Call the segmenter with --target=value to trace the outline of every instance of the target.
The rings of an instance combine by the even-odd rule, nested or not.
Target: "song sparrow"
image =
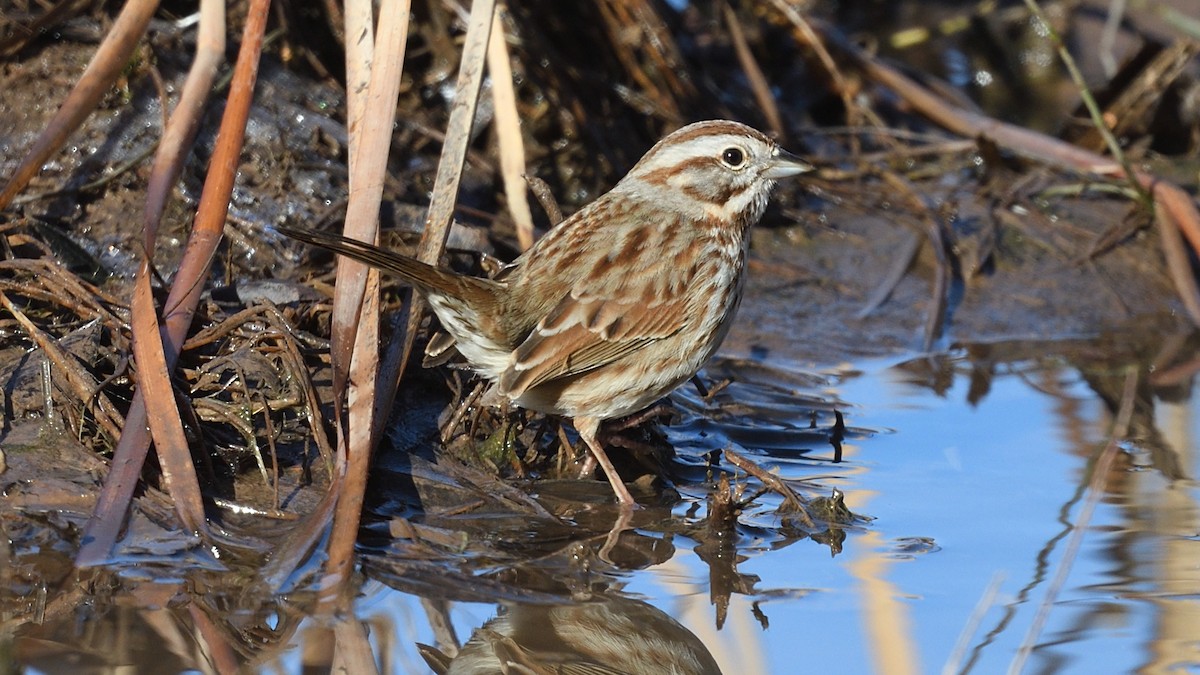
[[[693,376],[720,346],[742,295],[749,228],[761,218],[775,180],[813,169],[755,129],[730,121],[706,121],[685,126],[660,140],[614,188],[549,231],[495,280],[464,276],[365,243],[322,232],[277,227],[282,234],[334,251],[399,276],[423,295],[472,368],[494,384],[493,392],[527,409],[569,417],[603,470],[623,507],[636,504],[596,438],[601,421],[641,411]]]

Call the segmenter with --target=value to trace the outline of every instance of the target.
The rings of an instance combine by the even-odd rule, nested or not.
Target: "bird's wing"
[[[672,336],[684,329],[691,319],[684,293],[666,293],[653,299],[633,298],[631,294],[605,289],[605,297],[578,286],[544,318],[515,350],[512,363],[500,376],[499,389],[515,398],[531,388],[549,381],[575,375],[604,366],[655,342]]]

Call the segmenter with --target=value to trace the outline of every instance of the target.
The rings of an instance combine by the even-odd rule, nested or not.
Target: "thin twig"
[[[789,508],[789,516],[793,513],[798,514],[802,524],[807,527],[815,527],[815,523],[808,514],[806,502],[789,486],[778,476],[766,471],[756,464],[727,447],[722,452],[724,456],[730,463],[754,477],[783,498],[785,503]]]
[[[733,42],[735,53],[742,68],[746,75],[758,105],[776,139],[783,143],[786,139],[786,132],[779,109],[766,77],[754,57],[741,26],[737,14],[727,2],[723,2],[722,8],[726,24]]]

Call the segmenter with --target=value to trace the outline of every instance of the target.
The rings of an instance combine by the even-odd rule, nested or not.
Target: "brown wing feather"
[[[686,327],[686,309],[683,297],[666,297],[645,304],[592,298],[583,299],[572,296],[565,297],[515,350],[513,364],[499,377],[499,390],[515,398],[531,388],[556,379],[573,376],[609,364],[654,342],[674,335]]]

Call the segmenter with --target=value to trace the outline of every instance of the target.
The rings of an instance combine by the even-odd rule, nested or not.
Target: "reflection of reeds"
[[[1119,406],[1108,441],[1095,456],[1088,479],[1088,494],[1073,524],[1072,532],[1066,543],[1062,558],[1053,577],[1047,585],[1046,593],[1010,666],[1009,673],[1020,673],[1038,641],[1052,610],[1079,553],[1083,538],[1090,528],[1091,519],[1106,490],[1106,484],[1119,451],[1119,444],[1127,438],[1137,394],[1138,373],[1132,368],[1127,371]]]

